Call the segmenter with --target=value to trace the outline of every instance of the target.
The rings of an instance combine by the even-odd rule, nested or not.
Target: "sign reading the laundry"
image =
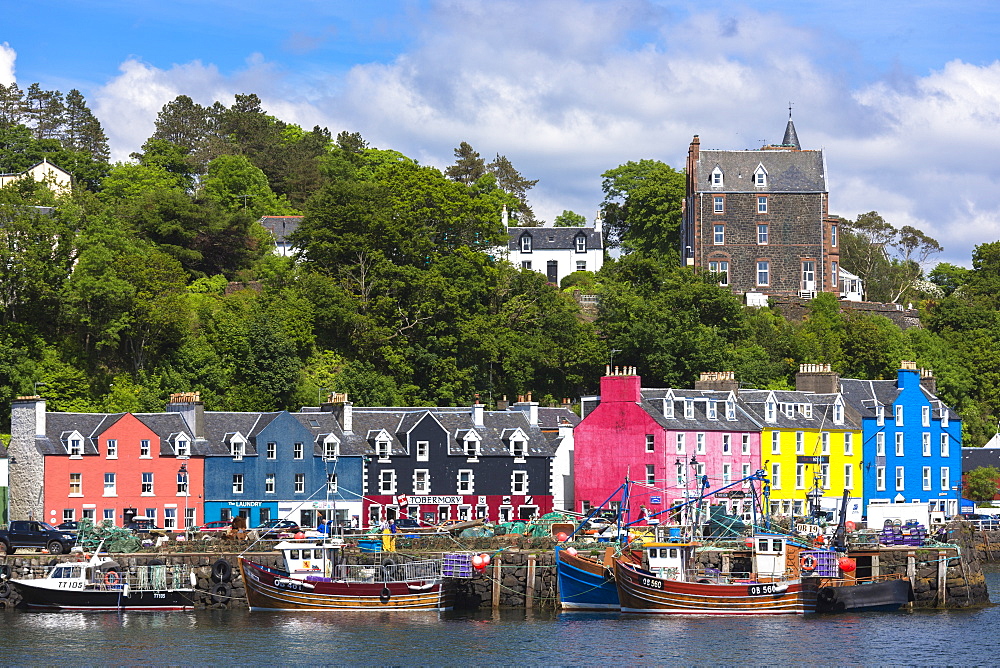
[[[455,504],[459,504],[463,502],[463,497],[459,495],[449,496],[418,496],[412,495],[408,497],[409,503],[414,505],[431,504],[448,505]]]

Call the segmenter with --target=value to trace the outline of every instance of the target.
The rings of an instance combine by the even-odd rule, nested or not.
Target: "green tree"
[[[471,145],[463,141],[458,148],[454,149],[454,153],[456,160],[455,164],[445,169],[444,174],[451,179],[469,185],[473,183],[487,173],[485,161],[481,158],[479,153],[474,150]]]
[[[487,165],[487,171],[495,178],[497,187],[509,194],[517,198],[519,205],[513,213],[518,225],[523,226],[533,226],[537,224],[532,209],[528,203],[527,192],[538,183],[537,179],[533,180],[525,179],[505,156],[497,154],[496,158]]]
[[[619,247],[625,252],[641,252],[663,256],[673,267],[679,264],[679,234],[682,202],[685,194],[685,176],[662,162],[651,160],[627,163],[604,173],[602,185],[605,197],[602,207],[607,246]]]
[[[67,94],[65,102],[64,127],[62,134],[62,145],[67,149],[85,154],[95,161],[106,163],[110,156],[107,137],[100,122],[88,107],[83,95],[78,89],[73,89]]]
[[[963,491],[963,496],[977,502],[984,503],[992,501],[999,492],[998,485],[1000,481],[1000,470],[995,467],[977,467],[966,473]]]
[[[287,215],[297,213],[286,200],[277,196],[271,189],[266,176],[247,157],[238,155],[222,155],[209,163],[207,173],[202,183],[202,192],[204,197],[219,204],[223,209],[231,212],[242,209],[246,211],[255,218],[267,215]]]
[[[968,280],[969,269],[948,263],[939,263],[935,267],[928,275],[928,279],[943,289],[945,296],[950,295]]]
[[[554,219],[554,227],[582,227],[586,225],[586,217],[569,210],[565,210]]]

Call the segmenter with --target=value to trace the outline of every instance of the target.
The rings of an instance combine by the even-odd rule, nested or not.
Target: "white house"
[[[594,227],[508,227],[508,243],[506,247],[499,249],[499,255],[516,266],[544,274],[549,282],[559,285],[563,278],[576,271],[596,272],[603,266],[604,254],[602,228],[602,221],[599,216]]]
[[[46,183],[53,192],[58,195],[68,194],[71,190],[72,182],[71,174],[44,159],[42,161],[34,165],[24,172],[0,174],[0,188],[23,178],[30,178],[36,181]]]
[[[262,226],[270,232],[275,242],[275,254],[283,257],[287,257],[292,255],[294,251],[289,237],[297,229],[303,218],[301,215],[286,215],[284,216],[264,216],[259,221]]]

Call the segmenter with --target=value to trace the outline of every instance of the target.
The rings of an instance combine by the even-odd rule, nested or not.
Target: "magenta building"
[[[740,480],[760,469],[760,425],[739,405],[737,385],[730,374],[704,374],[694,390],[641,388],[641,379],[631,367],[621,372],[602,377],[600,397],[583,403],[584,417],[575,430],[575,487],[576,510],[585,512],[602,502],[627,478],[634,482],[630,507],[633,519],[637,518],[640,505],[645,505],[652,513],[698,495],[707,477],[709,491]],[[748,489],[736,484],[721,494],[710,498],[708,502],[724,505],[731,514],[749,516],[752,498]]]

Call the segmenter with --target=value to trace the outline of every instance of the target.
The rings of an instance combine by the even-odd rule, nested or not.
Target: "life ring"
[[[114,587],[120,584],[121,578],[117,570],[108,570],[104,576],[104,584],[110,587]]]
[[[388,587],[384,586],[379,596],[379,599],[382,604],[388,604],[391,598],[391,593]]]
[[[232,566],[226,559],[220,558],[212,565],[212,577],[218,582],[229,582],[232,578]]]
[[[801,557],[800,562],[800,566],[803,571],[807,571],[811,572],[814,571],[817,565],[817,560],[814,554],[806,554]]]

